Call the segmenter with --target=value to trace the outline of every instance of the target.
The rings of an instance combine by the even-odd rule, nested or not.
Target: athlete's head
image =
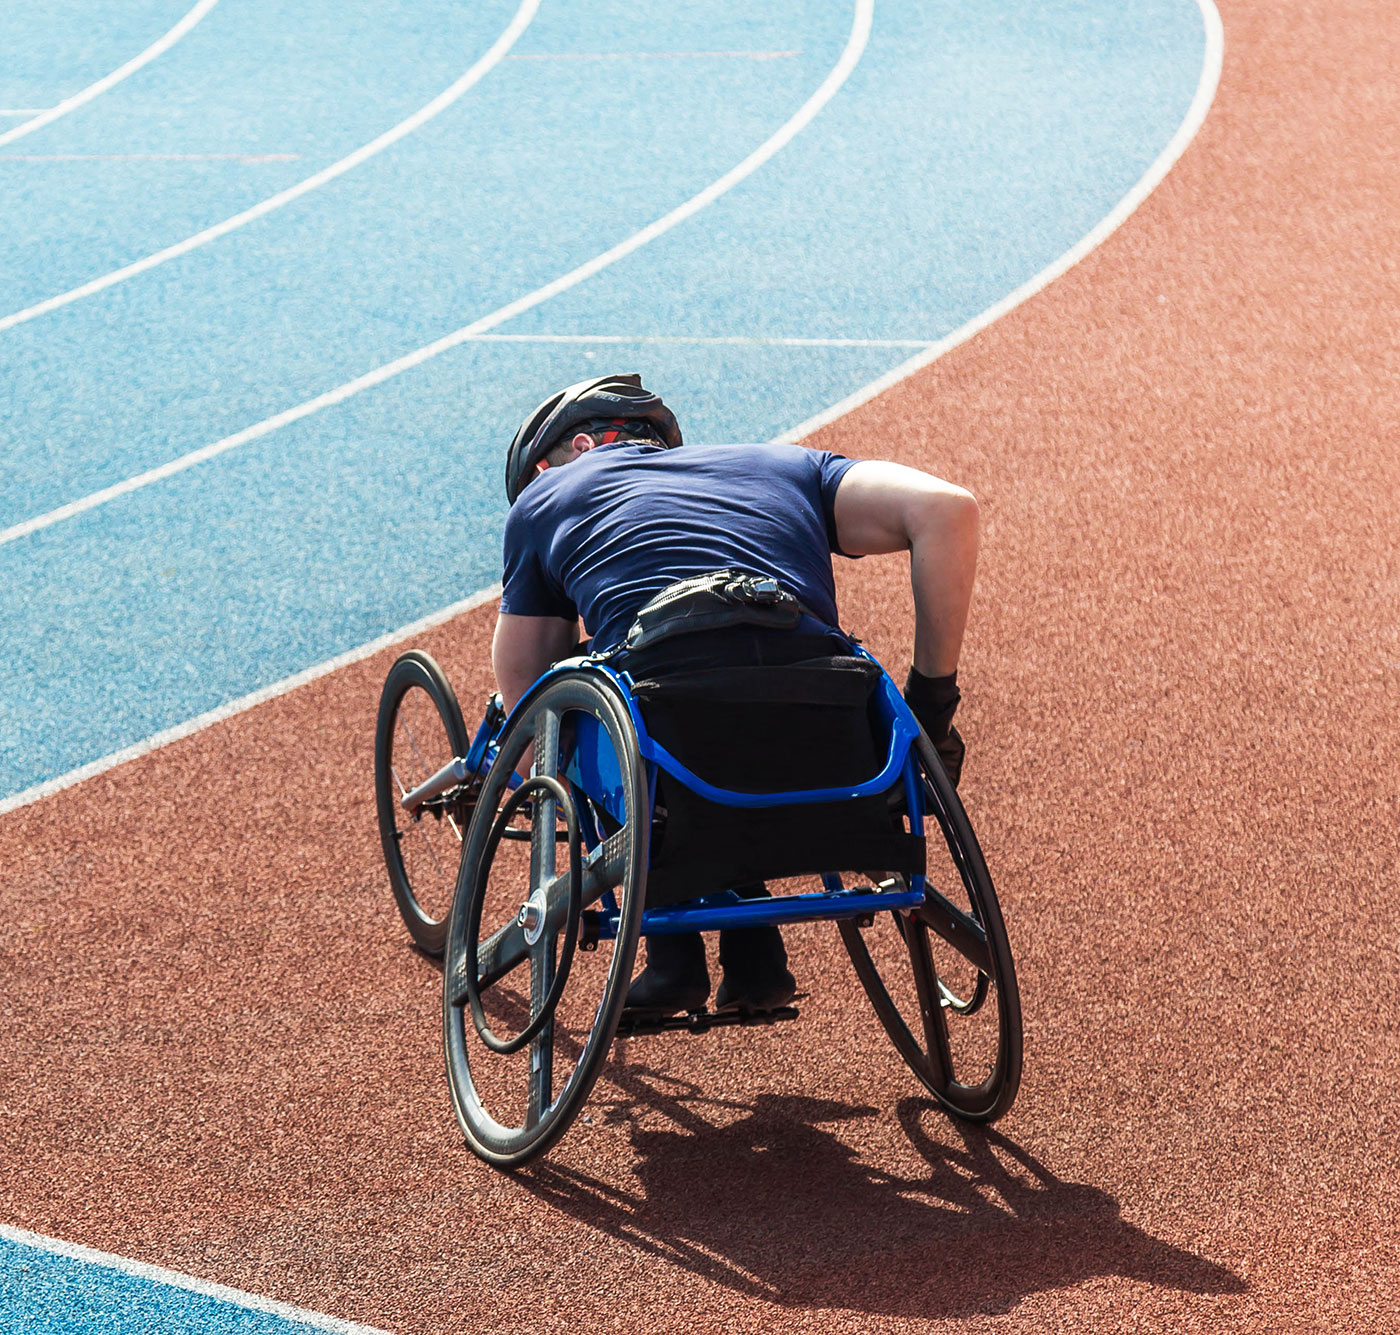
[[[573,385],[547,398],[523,423],[509,447],[506,464],[506,491],[511,505],[543,466],[566,463],[597,444],[605,444],[621,438],[652,439],[671,449],[683,443],[677,420],[661,399],[642,386],[639,374],[611,374]]]

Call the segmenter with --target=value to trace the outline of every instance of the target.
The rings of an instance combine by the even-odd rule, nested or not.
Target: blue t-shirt
[[[774,577],[823,621],[838,623],[830,553],[837,550],[833,509],[837,485],[856,460],[795,445],[687,445],[672,451],[648,442],[621,441],[595,448],[566,465],[546,470],[528,485],[510,511],[505,530],[502,611],[510,614],[582,619],[597,649],[622,640],[639,610],[671,582],[728,566]]]

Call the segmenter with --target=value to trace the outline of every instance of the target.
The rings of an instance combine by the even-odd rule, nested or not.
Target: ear
[[[570,442],[574,458],[594,448],[596,443],[591,435],[581,432],[574,436]]]

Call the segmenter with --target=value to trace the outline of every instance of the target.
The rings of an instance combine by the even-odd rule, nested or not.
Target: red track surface
[[[441,1069],[437,973],[407,948],[383,881],[372,806],[370,740],[387,653],[0,822],[5,1043],[0,1051],[0,1218],[397,1331],[583,1329],[1392,1331],[1400,1305],[1399,872],[1400,365],[1396,349],[1400,31],[1387,4],[1224,4],[1227,60],[1215,110],[1178,168],[1108,245],[1034,301],[910,382],[821,434],[821,445],[915,461],[969,484],[985,502],[984,567],[965,666],[966,795],[1002,893],[1022,980],[1029,1056],[1020,1102],[995,1134],[963,1133],[926,1103],[875,1025],[830,928],[789,933],[812,1000],[794,1027],[635,1043],[597,1090],[591,1111],[542,1166],[510,1179],[474,1161],[455,1135]],[[897,563],[864,562],[842,572],[849,621],[891,665],[907,661],[907,597]],[[472,705],[486,689],[487,608],[424,638]]]

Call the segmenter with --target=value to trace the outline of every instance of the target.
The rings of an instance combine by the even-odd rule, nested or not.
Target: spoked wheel
[[[601,673],[573,669],[546,679],[525,698],[506,725],[469,829],[448,928],[444,974],[444,1037],[447,1072],[457,1121],[473,1151],[498,1167],[516,1166],[547,1149],[571,1125],[609,1052],[630,983],[644,904],[651,814],[646,777],[630,715],[618,689]],[[530,777],[521,782],[528,748],[534,745]]]
[[[990,1123],[1011,1107],[1019,1087],[1022,1059],[1021,1013],[1013,963],[993,885],[968,818],[928,739],[920,734],[916,754],[927,780],[925,828],[928,864],[926,902],[914,909],[882,914],[864,931],[851,920],[840,922],[841,937],[878,1016],[910,1068],[949,1113],[966,1120]]]
[[[428,954],[441,955],[470,806],[459,793],[450,792],[427,803],[412,816],[402,808],[401,798],[449,762],[467,753],[469,741],[456,695],[434,658],[415,649],[400,656],[392,666],[382,690],[376,728],[375,759],[376,800],[383,851],[395,901],[415,943]]]

